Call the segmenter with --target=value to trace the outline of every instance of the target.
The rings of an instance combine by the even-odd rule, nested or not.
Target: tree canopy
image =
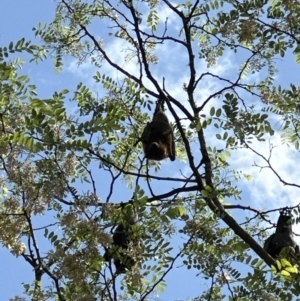
[[[12,296],[13,300],[56,300],[60,301],[119,300],[159,300],[155,293],[164,291],[170,278],[178,269],[184,277],[197,277],[206,284],[198,288],[178,287],[187,300],[199,301],[204,300],[295,300],[300,294],[297,261],[286,253],[277,258],[271,257],[263,248],[264,241],[275,229],[280,209],[291,209],[295,230],[299,221],[299,203],[290,196],[286,202],[280,202],[281,191],[292,189],[297,195],[299,187],[296,164],[286,166],[287,152],[296,161],[299,155],[299,116],[300,94],[299,78],[300,50],[300,4],[298,0],[195,1],[107,0],[56,0],[55,18],[48,24],[37,24],[34,29],[37,40],[32,42],[25,37],[0,47],[0,130],[1,162],[0,243],[15,256],[24,258],[34,276],[33,283],[24,279],[24,296]],[[162,101],[176,140],[176,160],[146,160],[140,140],[146,124],[151,121],[157,100]],[[75,63],[78,69],[88,65],[88,81],[71,86],[66,78],[65,87],[44,98],[38,96],[36,84],[20,70],[24,64],[52,60],[57,74],[68,67],[68,59]],[[128,236],[120,258],[130,257],[130,263],[120,274],[111,260],[107,261],[117,245],[116,236],[125,229]],[[257,195],[263,202],[251,198],[256,176],[261,181],[257,191],[268,184],[268,178],[278,185],[273,199],[267,202],[262,192]],[[283,65],[292,58],[291,69],[278,72],[280,61]]]

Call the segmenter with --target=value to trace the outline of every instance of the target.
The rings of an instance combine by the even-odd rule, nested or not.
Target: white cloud
[[[262,208],[272,208],[288,206],[292,206],[299,203],[297,196],[299,193],[299,188],[283,185],[270,168],[264,168],[262,169],[253,165],[267,166],[266,162],[250,150],[246,149],[235,151],[232,160],[232,167],[240,168],[253,176],[253,181],[247,182],[251,189],[251,199],[253,203],[258,205]],[[279,134],[276,134],[269,139],[271,144],[278,147],[273,148],[270,160],[271,165],[284,181],[290,183],[300,184],[298,180],[300,177],[300,171],[295,168],[295,164],[298,152],[294,149],[282,144],[281,143]],[[269,155],[269,141],[263,142],[254,141],[251,147],[268,159]]]

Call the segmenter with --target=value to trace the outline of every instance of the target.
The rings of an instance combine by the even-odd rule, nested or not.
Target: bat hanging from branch
[[[165,114],[163,108],[163,101],[159,100],[157,103],[152,122],[148,122],[143,132],[141,139],[143,146],[144,152],[147,159],[159,161],[169,157],[171,161],[174,161],[176,156],[175,151],[175,142],[173,130],[166,115]]]
[[[118,224],[113,234],[113,243],[111,247],[107,248],[105,253],[103,257],[107,262],[113,260],[116,269],[116,273],[119,274],[125,273],[132,268],[136,262],[128,252],[129,245],[132,244],[137,245],[138,241],[136,233],[131,232],[133,231],[132,226],[138,224],[138,215],[136,210],[132,207],[132,211],[129,211],[126,216],[127,220],[122,222]]]
[[[287,249],[288,253],[291,257],[295,258],[299,256],[299,247],[295,241],[292,229],[292,216],[290,210],[286,209],[281,211],[279,216],[275,233],[270,236],[266,240],[264,244],[264,248],[274,259],[278,258],[282,250],[285,248]]]

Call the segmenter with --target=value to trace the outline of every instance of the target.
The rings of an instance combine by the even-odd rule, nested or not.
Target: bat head
[[[168,155],[166,151],[166,147],[161,143],[157,142],[154,142],[150,143],[148,148],[147,151],[147,157],[148,159],[157,160],[161,160],[167,157]]]
[[[277,224],[276,233],[291,233],[292,231],[292,216],[290,211],[289,210],[285,210],[280,212],[280,216],[279,216]]]

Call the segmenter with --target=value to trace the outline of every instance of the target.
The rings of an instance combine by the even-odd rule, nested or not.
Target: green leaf
[[[277,268],[279,270],[279,272],[282,268],[281,264],[279,260],[276,260]]]
[[[291,275],[288,271],[284,270],[282,270],[281,269],[280,274],[286,277],[290,277]]]

